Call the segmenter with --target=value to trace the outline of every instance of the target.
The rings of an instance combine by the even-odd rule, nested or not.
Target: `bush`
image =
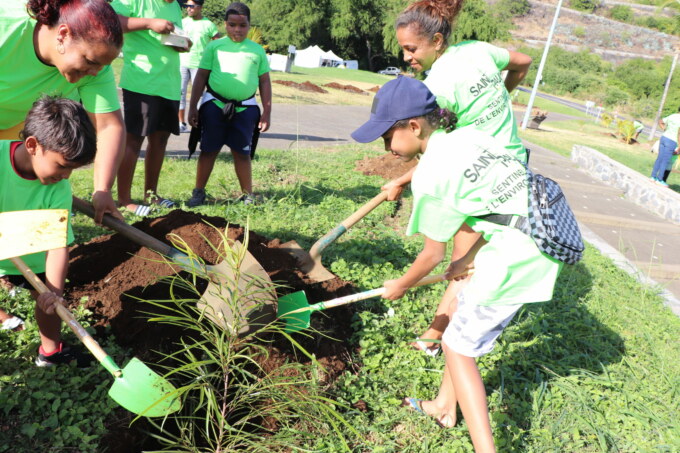
[[[574,9],[591,13],[599,6],[599,1],[593,0],[570,0],[570,6]]]
[[[529,13],[531,9],[531,6],[528,0],[501,0],[496,4],[500,10],[504,10],[512,16],[523,16]]]
[[[610,11],[610,15],[612,19],[623,22],[631,22],[634,16],[632,9],[628,6],[622,5],[615,5]]]
[[[602,125],[608,128],[612,123],[614,119],[610,114],[604,113],[601,116],[601,121]]]
[[[576,26],[575,28],[574,26],[573,33],[575,37],[581,38],[585,37],[586,33],[585,32],[585,28],[581,26]]]
[[[615,86],[608,86],[606,90],[605,95],[603,101],[605,105],[610,106],[626,103],[628,102],[630,97],[628,93],[621,89]]]

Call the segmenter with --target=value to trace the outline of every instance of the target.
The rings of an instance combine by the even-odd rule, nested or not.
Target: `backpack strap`
[[[522,216],[510,214],[486,214],[488,215],[475,216],[475,218],[497,224],[512,227],[524,232],[530,231],[530,226],[528,218],[526,216]]]

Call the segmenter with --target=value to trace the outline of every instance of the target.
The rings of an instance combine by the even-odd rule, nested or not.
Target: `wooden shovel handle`
[[[169,245],[138,229],[133,227],[122,221],[115,218],[108,214],[104,214],[102,222],[103,225],[117,232],[136,243],[149,248],[166,256],[173,256],[176,249]],[[89,217],[94,218],[95,211],[93,206],[87,202],[74,196],[73,199],[73,208]]]
[[[108,355],[83,327],[79,324],[68,309],[61,304],[56,304],[56,311],[59,316],[71,329],[79,339],[88,349],[100,363],[110,362]],[[25,263],[20,257],[9,258],[12,263],[23,275],[35,289],[38,293],[42,294],[51,291]],[[122,375],[121,369],[118,369],[118,376]],[[114,375],[117,374],[113,371]]]
[[[334,299],[324,302],[315,303],[307,307],[297,309],[286,314],[290,314],[307,311],[317,311],[348,304],[374,297],[382,296],[385,291],[385,287],[375,289]],[[425,277],[414,284],[412,287],[418,287],[438,282],[447,281],[445,274],[437,274]],[[454,278],[470,275],[474,272],[474,268],[453,277]]]
[[[309,254],[313,260],[319,258],[324,249],[336,240],[350,228],[388,198],[387,191],[381,191],[380,193],[364,205],[329,232],[318,240],[310,249]]]

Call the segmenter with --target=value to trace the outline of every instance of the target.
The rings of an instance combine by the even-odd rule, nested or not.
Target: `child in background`
[[[74,169],[93,162],[96,150],[96,135],[94,127],[83,107],[72,100],[54,97],[43,97],[34,103],[26,118],[24,128],[20,135],[22,141],[0,140],[0,212],[41,209],[71,209],[72,203],[71,189],[68,179]],[[22,256],[26,263],[45,283],[51,292],[39,295],[34,291],[30,291],[36,302],[35,314],[41,339],[36,365],[42,367],[78,361],[79,366],[87,365],[86,357],[61,342],[61,320],[55,312],[55,304],[59,303],[63,293],[69,258],[68,247]],[[5,276],[15,286],[25,285],[31,287],[9,260],[0,261],[0,276]],[[68,244],[75,239],[69,222],[68,229]]]
[[[190,130],[185,121],[186,92],[189,82],[195,80],[195,78],[204,49],[209,41],[219,38],[219,34],[216,25],[210,20],[202,15],[203,0],[189,0],[184,5],[187,11],[188,16],[182,20],[182,29],[188,36],[192,42],[192,46],[188,53],[180,53],[181,91],[178,118],[180,123],[179,126],[181,133],[189,132]]]
[[[444,258],[447,243],[465,223],[476,233],[476,241],[461,258],[450,263],[446,272],[449,277],[463,273],[474,260],[476,272],[458,295],[458,300],[443,336],[443,347],[446,363],[439,393],[434,400],[426,401],[415,398],[404,398],[403,405],[435,419],[440,426],[450,428],[456,424],[456,408],[458,404],[467,423],[476,452],[493,452],[495,448],[488,413],[485,389],[475,359],[491,351],[497,338],[523,304],[550,300],[562,263],[541,253],[532,238],[516,229],[483,221],[476,217],[492,213],[528,216],[528,192],[525,168],[503,141],[470,127],[455,129],[455,115],[438,107],[435,97],[422,82],[406,77],[400,77],[385,84],[376,94],[370,120],[351,135],[358,142],[367,143],[382,137],[387,151],[407,162],[422,154],[412,180],[413,208],[407,234],[422,233],[425,237],[425,246],[407,272],[400,278],[384,282],[384,299],[397,300],[416,282],[430,273]]]
[[[250,10],[244,3],[234,2],[227,7],[225,15],[226,37],[209,43],[203,55],[192,89],[188,120],[192,126],[197,127],[200,119],[202,129],[201,140],[201,152],[198,161],[195,187],[187,204],[192,207],[204,204],[206,199],[205,189],[219,152],[224,144],[230,147],[234,161],[235,170],[243,195],[238,199],[245,204],[253,203],[251,156],[255,127],[262,133],[269,128],[271,111],[271,86],[268,61],[263,47],[246,38],[250,27]],[[231,119],[225,119],[222,110],[225,104],[224,100],[236,101],[235,113]],[[259,87],[263,110],[261,115],[254,96]],[[200,112],[196,109],[200,98],[201,104]]]

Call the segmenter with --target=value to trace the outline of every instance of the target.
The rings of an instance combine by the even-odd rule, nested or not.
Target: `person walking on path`
[[[123,220],[115,205],[111,192],[123,153],[125,130],[112,69],[109,65],[118,55],[123,44],[123,36],[119,20],[110,5],[104,0],[5,0],[0,3],[0,129],[0,139],[17,139],[27,113],[33,104],[43,93],[59,95],[80,100],[88,113],[97,133],[98,151],[94,164],[94,184],[92,200],[95,210],[95,221],[100,224],[105,212]]]
[[[650,179],[660,185],[668,188],[668,184],[664,178],[665,173],[673,156],[680,152],[680,107],[677,113],[672,114],[660,120],[659,125],[664,131],[660,140],[658,155],[652,170]]]
[[[212,21],[202,16],[203,0],[188,0],[184,6],[187,10],[187,17],[182,20],[182,28],[192,42],[192,46],[189,52],[180,54],[181,92],[178,117],[179,121],[180,134],[191,131],[185,121],[185,111],[187,87],[189,83],[194,81],[197,73],[201,57],[206,46],[209,41],[219,38],[219,33],[215,24]]]
[[[123,96],[125,123],[127,131],[124,156],[118,172],[118,205],[142,217],[151,212],[150,206],[133,202],[131,193],[136,165],[144,139],[148,139],[144,163],[145,167],[144,201],[168,208],[173,208],[175,203],[156,194],[168,140],[170,134],[179,135],[178,115],[180,94],[179,52],[189,50],[165,45],[161,41],[161,34],[168,34],[181,24],[181,8],[175,0],[113,0],[111,5],[118,14],[123,30],[126,34],[123,50],[124,62],[120,80]]]
[[[250,27],[250,10],[244,3],[234,2],[227,7],[225,17],[227,36],[209,43],[203,55],[192,91],[189,113],[189,122],[194,127],[201,125],[201,152],[197,163],[196,185],[188,202],[189,207],[203,205],[206,199],[205,189],[220,150],[225,143],[231,150],[242,195],[238,200],[246,204],[254,203],[251,164],[253,148],[253,136],[256,128],[261,132],[266,131],[270,125],[272,89],[269,73],[270,69],[264,49],[258,44],[246,38]],[[261,116],[255,96],[258,87],[263,106]],[[232,105],[231,117],[226,116],[225,107]],[[201,99],[200,111],[196,108]]]
[[[446,364],[437,398],[429,401],[406,397],[401,405],[434,419],[443,429],[456,426],[456,410],[459,405],[467,424],[475,451],[479,453],[495,452],[484,385],[475,359],[490,352],[499,336],[524,304],[550,300],[562,263],[541,252],[531,237],[515,228],[488,222],[477,217],[491,213],[498,213],[527,216],[529,198],[525,167],[507,147],[505,142],[473,128],[456,128],[455,115],[438,107],[435,97],[422,82],[406,77],[400,77],[385,84],[376,94],[370,119],[351,135],[359,143],[368,143],[382,137],[387,150],[404,162],[422,156],[413,177],[413,208],[406,234],[423,234],[425,241],[424,247],[406,273],[397,279],[385,281],[383,298],[394,300],[401,298],[410,287],[429,274],[444,258],[448,242],[464,223],[481,235],[460,259],[450,262],[446,272],[447,278],[454,278],[467,270],[472,262],[476,261],[475,273],[461,292],[443,337]],[[512,186],[511,190],[499,195],[496,188],[505,184]],[[476,167],[484,169],[473,176]]]
[[[429,71],[424,83],[436,95],[439,106],[457,114],[457,128],[469,126],[500,139],[511,154],[525,163],[529,157],[518,135],[509,92],[516,88],[527,74],[532,61],[528,55],[503,49],[484,42],[470,41],[449,45],[453,22],[462,8],[462,0],[419,0],[410,5],[398,16],[395,24],[397,39],[404,53],[404,59],[416,73]],[[448,323],[448,315],[456,301],[455,296],[467,282],[451,282],[446,295],[437,309],[433,323],[412,345],[432,356],[439,351],[436,345]],[[452,260],[459,259],[479,237],[464,224],[455,237],[457,255],[452,256]],[[411,180],[415,168],[404,175],[386,184],[381,189],[388,191],[388,200],[395,200],[400,196],[404,188]],[[501,71],[508,71],[504,80]]]

